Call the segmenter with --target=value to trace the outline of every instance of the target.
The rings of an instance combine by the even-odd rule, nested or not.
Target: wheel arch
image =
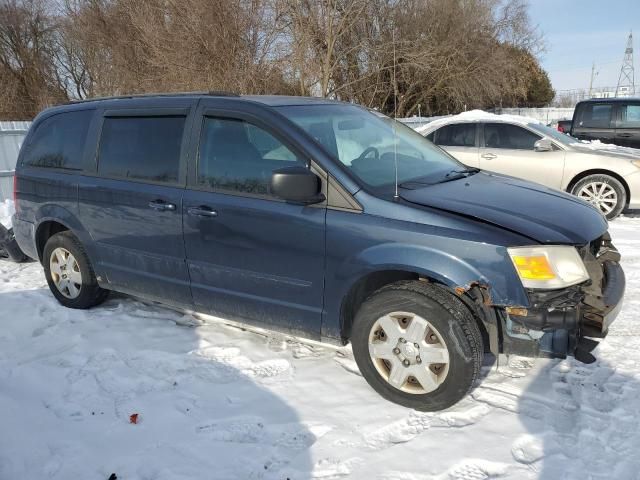
[[[71,231],[71,228],[63,222],[56,219],[48,219],[40,222],[36,228],[35,239],[38,259],[42,264],[43,260],[43,256],[44,248],[47,242],[53,235],[65,231]]]
[[[573,177],[571,181],[568,184],[566,190],[568,193],[572,193],[572,190],[577,183],[583,179],[591,175],[607,175],[612,177],[619,181],[622,184],[626,194],[626,203],[625,207],[628,205],[631,197],[630,187],[622,176],[610,170],[604,169],[591,169],[579,173]]]
[[[55,234],[64,231],[70,231],[83,245],[87,251],[87,253],[93,264],[93,256],[91,251],[91,239],[88,233],[83,227],[81,223],[73,212],[63,206],[54,204],[45,204],[38,211],[35,218],[35,239],[38,258],[41,262],[45,244],[50,237]]]
[[[354,319],[363,302],[367,300],[371,295],[383,287],[398,282],[409,280],[431,283],[440,287],[452,295],[460,298],[476,320],[485,344],[488,345],[488,330],[477,310],[473,298],[467,297],[467,292],[456,291],[460,288],[440,275],[415,269],[398,267],[371,271],[363,275],[354,282],[349,289],[347,294],[343,297],[340,310],[340,330],[342,341],[346,344],[351,338]]]

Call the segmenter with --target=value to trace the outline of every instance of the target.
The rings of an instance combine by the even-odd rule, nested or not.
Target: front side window
[[[205,117],[200,142],[197,184],[216,189],[263,195],[268,195],[272,172],[277,169],[290,166],[307,166],[307,162],[300,158],[278,139],[265,130],[244,120],[225,118]]]
[[[586,104],[583,105],[579,120],[579,126],[589,128],[610,128],[613,108],[613,104]]]
[[[279,111],[286,117],[301,128],[333,157],[362,182],[385,195],[392,191],[396,177],[396,164],[398,183],[415,182],[430,184],[446,180],[449,172],[466,169],[463,165],[414,130],[379,113],[374,113],[356,105],[338,104],[279,106]]]
[[[533,150],[535,142],[539,140],[541,137],[522,127],[505,123],[486,123],[484,129],[485,146],[488,148],[525,150]]]
[[[185,120],[183,116],[152,116],[148,117],[108,117],[104,119],[98,157],[98,172],[104,176],[156,182],[173,183],[178,183],[181,146]]]
[[[475,147],[476,129],[476,124],[472,123],[464,123],[462,124],[454,124],[445,126],[439,129],[436,136],[436,144],[441,146],[464,147]]]
[[[640,104],[621,105],[621,128],[640,128]]]
[[[83,153],[89,125],[93,114],[93,109],[60,113],[47,118],[40,123],[28,144],[22,165],[47,168],[56,168],[68,170],[82,170]]]

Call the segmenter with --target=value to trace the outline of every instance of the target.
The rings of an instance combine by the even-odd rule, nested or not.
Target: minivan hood
[[[583,245],[601,236],[607,229],[607,221],[595,208],[571,195],[533,183],[515,178],[483,171],[462,179],[429,185],[414,189],[401,189],[400,196],[408,202],[438,209],[470,217],[493,224],[528,237],[539,243],[548,244],[568,244]]]

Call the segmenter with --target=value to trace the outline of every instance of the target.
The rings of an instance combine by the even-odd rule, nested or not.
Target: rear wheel
[[[595,206],[610,220],[618,216],[622,211],[626,204],[626,190],[619,180],[611,176],[604,174],[594,174],[586,177],[577,182],[573,187],[571,193],[588,202]]]
[[[477,323],[465,305],[455,296],[442,288],[423,282],[410,281],[396,283],[380,289],[364,302],[354,321],[352,343],[355,359],[365,379],[383,397],[395,403],[419,410],[428,411],[442,410],[456,403],[466,395],[478,376],[483,358],[483,342]]]
[[[43,264],[48,285],[53,294],[60,303],[68,308],[86,309],[102,303],[108,295],[108,291],[99,287],[92,267],[84,249],[75,236],[69,230],[54,235],[47,241],[43,254]]]

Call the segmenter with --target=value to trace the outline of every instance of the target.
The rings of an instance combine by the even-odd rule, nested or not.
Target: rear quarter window
[[[72,170],[83,170],[83,155],[88,129],[94,110],[82,110],[59,113],[46,118],[36,126],[33,136],[29,140],[22,161],[23,166]]]

